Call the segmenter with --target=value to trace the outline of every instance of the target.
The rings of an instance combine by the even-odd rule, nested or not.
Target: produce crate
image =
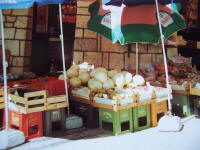
[[[163,101],[158,102],[151,104],[150,105],[150,112],[151,122],[151,126],[154,127],[158,125],[158,122],[161,117],[167,114],[167,100],[165,100]]]
[[[46,136],[52,136],[55,132],[59,131],[63,132],[65,129],[65,108],[58,108],[60,109],[48,110],[44,111],[43,114],[43,116],[44,120],[43,118],[44,134]]]
[[[100,130],[109,134],[115,135],[119,135],[132,132],[133,130],[133,124],[132,111],[131,107],[130,109],[122,110],[118,112],[113,111],[111,110],[99,108],[99,126]]]
[[[50,110],[62,108],[67,107],[68,103],[67,105],[66,99],[66,95],[61,95],[57,96],[53,96],[47,97],[46,108],[46,110]]]
[[[151,100],[147,100],[142,102],[136,101],[137,97],[135,97],[132,99],[118,100],[114,100],[106,99],[102,98],[94,97],[94,100],[92,102],[92,106],[99,108],[112,110],[113,111],[118,112],[122,110],[126,110],[127,109],[136,107],[141,106],[148,104],[155,103],[155,99]]]
[[[93,128],[98,127],[99,123],[99,116],[98,109],[89,104],[83,102],[84,100],[83,98],[83,101],[78,101],[81,99],[72,98],[74,99],[70,99],[70,107],[71,113],[72,113],[81,117],[82,117],[83,121],[83,126],[87,127],[88,128]],[[84,101],[89,101],[87,100],[86,100]]]
[[[38,137],[42,137],[43,135],[43,129],[42,116],[42,112],[37,112],[26,114],[25,114],[18,112],[10,110],[9,111],[9,127],[15,129],[17,129],[23,132],[26,139],[27,140]]]
[[[192,95],[189,96],[190,106],[190,113],[192,114],[199,115],[200,117],[200,96]]]
[[[4,91],[1,87],[0,92],[0,109],[3,109],[4,107]]]
[[[18,111],[25,114],[36,112],[43,111],[46,109],[46,99],[47,95],[45,90],[41,91],[33,92],[30,92],[24,93],[24,97],[18,96],[13,94],[9,94],[9,95],[11,99],[10,101],[11,101],[17,110]]]
[[[4,116],[3,118],[4,112],[3,114],[4,109],[0,109],[0,132],[3,128],[3,120]]]
[[[64,80],[52,79],[54,80],[49,80],[48,83],[48,92],[49,96],[53,96],[66,94],[65,93],[65,87]]]
[[[200,96],[200,89],[193,88],[191,84],[190,83],[190,87],[189,91],[190,95],[193,95]]]
[[[173,94],[173,97],[171,101],[172,105],[172,113],[173,113],[178,116],[181,117],[186,117],[190,115],[190,108],[189,95],[181,94]]]
[[[150,105],[148,104],[146,105],[145,105],[133,108],[133,131],[137,131],[149,128],[150,126]]]

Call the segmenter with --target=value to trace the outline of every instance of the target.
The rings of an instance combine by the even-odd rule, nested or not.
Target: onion
[[[111,70],[109,71],[108,72],[108,77],[113,78],[114,75],[118,73],[116,70]]]
[[[67,73],[67,77],[69,78],[78,77],[79,73],[77,69],[68,69],[66,73]]]
[[[118,73],[114,75],[113,80],[116,86],[120,88],[122,88],[123,87],[125,83],[124,79],[124,75],[122,73]]]
[[[126,84],[130,83],[132,80],[132,74],[126,71],[123,71],[122,74],[124,75],[125,83]]]
[[[144,85],[145,81],[143,77],[140,75],[135,75],[133,78],[133,83],[135,83],[135,84],[140,86],[143,85]]]
[[[94,80],[95,79],[101,82],[105,82],[107,79],[108,78],[106,73],[101,71],[96,71],[94,76]]]
[[[108,90],[106,89],[114,88],[114,83],[112,79],[108,79],[107,81],[103,83],[103,89]]]
[[[90,91],[98,90],[102,89],[102,83],[101,82],[94,79],[90,79],[88,82],[88,87],[92,90]]]
[[[70,67],[70,69],[80,70],[79,69],[81,68],[77,65],[75,64]]]
[[[90,78],[90,75],[87,73],[83,73],[79,74],[78,78],[80,79],[82,84],[83,84],[87,83]]]
[[[73,88],[77,88],[81,86],[81,80],[79,78],[75,77],[73,79],[72,77],[69,81],[70,86]]]

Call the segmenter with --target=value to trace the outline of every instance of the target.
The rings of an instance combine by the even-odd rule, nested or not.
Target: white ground
[[[119,136],[115,136],[93,139],[72,141],[72,140],[61,139],[55,138],[45,137],[34,139],[30,142],[17,147],[12,149],[15,150],[71,150],[135,150],[191,150],[200,150],[200,119],[192,116],[182,119],[184,126],[183,130],[179,132],[159,132],[157,127],[148,129]]]

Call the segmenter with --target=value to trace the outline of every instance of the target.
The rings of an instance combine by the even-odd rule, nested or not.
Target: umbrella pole
[[[138,75],[138,43],[136,43],[136,75]]]
[[[3,71],[4,87],[4,96],[5,100],[4,98],[5,106],[5,127],[7,131],[8,129],[8,102],[7,87],[7,76],[6,69],[7,65],[6,65],[5,50],[4,31],[3,18],[2,11],[0,8],[0,14],[1,22],[0,20],[1,24],[1,32],[2,48],[2,53],[3,67]]]
[[[65,88],[66,98],[68,106],[68,116],[69,114],[69,106],[68,91],[67,84],[66,73],[65,60],[64,47],[63,32],[62,19],[62,15],[61,4],[59,4],[59,12],[60,26],[60,32],[61,46],[62,54],[63,68],[64,80]]]
[[[171,109],[170,94],[170,89],[169,82],[168,73],[167,62],[165,50],[164,41],[164,37],[161,25],[160,17],[159,13],[158,2],[159,1],[155,0],[157,13],[157,17],[159,25],[160,32],[161,36],[161,41],[163,53],[164,59],[165,74],[166,76],[166,83],[168,91],[168,102],[169,112],[171,115]]]

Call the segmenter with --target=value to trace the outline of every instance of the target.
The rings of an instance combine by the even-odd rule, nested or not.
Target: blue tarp
[[[66,0],[0,0],[0,9],[21,9],[33,7],[31,6],[35,3],[37,3],[38,7],[39,6],[50,4],[57,4],[62,3]]]
[[[102,0],[102,4],[106,5],[110,5],[121,6],[122,3],[126,5],[127,6],[133,6],[141,4],[154,4],[155,2],[155,0]],[[158,0],[158,2],[164,5],[172,3],[177,3],[187,1],[189,0]]]

